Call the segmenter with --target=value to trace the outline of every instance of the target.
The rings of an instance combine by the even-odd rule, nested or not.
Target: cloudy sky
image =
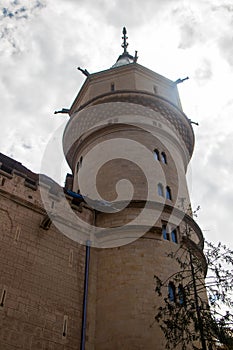
[[[92,72],[106,69],[113,65],[121,52],[121,33],[123,25],[127,27],[129,39],[128,51],[132,54],[138,49],[139,63],[173,80],[189,76],[189,80],[178,86],[184,111],[190,119],[200,124],[194,127],[196,138],[195,150],[191,163],[188,176],[193,207],[201,206],[198,221],[206,237],[216,241],[220,239],[226,243],[232,244],[233,220],[233,183],[232,178],[233,150],[233,3],[229,0],[143,0],[89,0],[85,1],[75,0],[0,0],[0,53],[1,75],[0,85],[1,119],[0,151],[21,162],[34,172],[40,172],[40,165],[47,143],[51,137],[61,138],[63,128],[68,119],[66,115],[53,115],[54,110],[70,106],[85,78],[76,68],[80,66]],[[56,180],[61,182],[64,177],[59,175]],[[55,164],[58,157],[57,151],[54,157]],[[66,172],[65,161],[63,167]]]

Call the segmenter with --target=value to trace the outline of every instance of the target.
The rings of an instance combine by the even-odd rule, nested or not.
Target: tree
[[[208,242],[205,242],[206,247],[204,252],[205,256],[204,262],[195,245],[186,235],[178,250],[176,252],[168,254],[170,258],[176,261],[180,270],[162,281],[157,275],[155,279],[156,286],[155,291],[160,298],[163,298],[163,303],[158,309],[155,319],[159,324],[165,336],[167,349],[174,349],[178,347],[183,350],[187,348],[209,350],[217,348],[222,349],[233,349],[233,315],[232,311],[233,303],[232,299],[233,283],[233,251],[222,244],[214,245]],[[206,275],[207,269],[208,265],[208,274]]]

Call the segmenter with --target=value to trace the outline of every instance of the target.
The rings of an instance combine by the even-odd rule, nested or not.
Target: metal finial
[[[137,61],[138,57],[137,52],[139,51],[135,51],[135,55],[133,61],[135,64]]]
[[[128,37],[126,36],[127,32],[125,27],[123,27],[123,32],[122,30],[123,35],[122,40],[123,38],[123,42],[122,45],[121,45],[124,50],[124,53],[127,53],[127,49],[128,45],[127,41]]]
[[[123,41],[122,45],[121,45],[124,50],[122,54],[118,57],[117,62],[111,67],[113,68],[128,64],[132,63],[136,63],[138,58],[137,53],[137,51],[135,51],[135,56],[130,55],[127,51],[128,44],[127,41],[128,37],[127,36],[127,32],[125,27],[123,27],[123,32],[122,30],[123,35],[122,37]]]

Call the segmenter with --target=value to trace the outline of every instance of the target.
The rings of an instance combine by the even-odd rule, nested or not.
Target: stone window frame
[[[163,150],[161,153],[161,160],[163,164],[167,164],[167,157],[165,152]]]
[[[170,187],[168,186],[166,186],[166,192],[165,190],[166,196],[166,198],[167,200],[171,200],[172,202],[172,192]]]
[[[163,197],[164,197],[164,188],[163,184],[159,182],[157,185],[157,192],[158,196]]]
[[[153,151],[153,155],[155,160],[160,161],[160,153],[158,149],[156,147]]]
[[[170,302],[174,302],[174,304],[177,300],[176,290],[176,286],[175,286],[174,282],[170,281],[168,284],[168,300],[169,298]]]
[[[162,236],[165,241],[169,241],[176,244],[179,244],[179,227],[164,221],[162,221],[162,226],[161,228]],[[175,239],[173,233],[173,232],[175,232]]]

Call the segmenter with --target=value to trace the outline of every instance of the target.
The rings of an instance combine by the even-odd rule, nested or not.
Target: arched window
[[[159,152],[156,148],[153,153],[154,155],[154,159],[159,161],[160,159]]]
[[[177,243],[178,243],[177,234],[176,228],[175,230],[174,228],[171,232],[171,238],[172,242]]]
[[[167,231],[167,227],[164,223],[162,226],[162,234],[164,239],[166,240],[170,240],[169,233]]]
[[[184,305],[185,303],[185,291],[183,286],[181,285],[179,285],[178,288],[178,292],[179,304]]]
[[[1,177],[0,178],[0,185],[3,186],[4,186],[5,182],[5,178]]]
[[[164,193],[163,186],[160,182],[157,186],[158,194],[160,196],[164,197]]]
[[[176,293],[175,286],[173,282],[169,282],[168,287],[168,297],[171,302],[175,302],[176,300]]]
[[[161,159],[164,164],[167,164],[167,158],[165,153],[163,151],[161,154]]]
[[[81,168],[83,160],[83,157],[81,155],[80,160],[80,168]]]
[[[166,199],[167,199],[171,200],[172,198],[171,194],[171,190],[170,187],[167,186],[166,189]]]

